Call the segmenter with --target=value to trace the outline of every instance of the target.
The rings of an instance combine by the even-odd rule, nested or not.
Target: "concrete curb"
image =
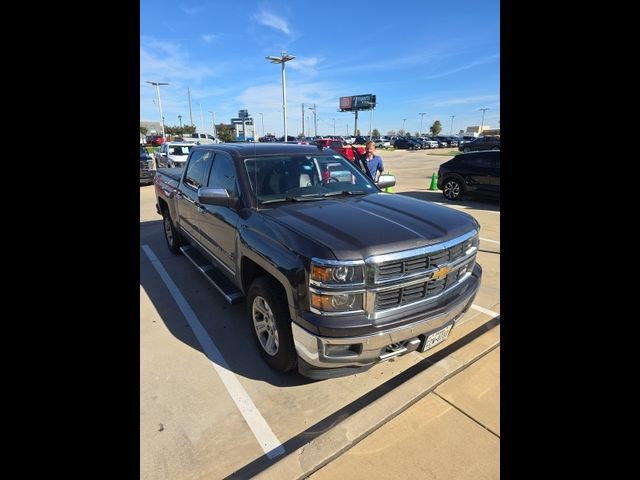
[[[496,348],[500,345],[500,329],[499,325],[436,363],[398,387],[349,417],[334,427],[280,460],[253,478],[260,479],[280,480],[285,479],[302,479],[310,475],[352,447],[380,427],[404,411],[432,391],[444,381],[463,370]]]

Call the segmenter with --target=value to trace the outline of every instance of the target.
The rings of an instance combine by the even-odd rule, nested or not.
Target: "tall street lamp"
[[[406,118],[403,118],[405,119],[401,119],[403,120],[403,124],[402,129],[404,131],[405,124],[406,120]]]
[[[313,111],[314,119],[314,134],[317,138],[317,109],[315,104],[314,103],[313,107],[308,107],[308,109]]]
[[[450,116],[451,118],[451,122],[450,135],[452,135],[453,125],[453,119],[454,119],[456,115],[452,115]]]
[[[215,112],[214,111],[210,111],[208,112],[212,114],[213,122],[213,134],[214,138],[218,137],[216,135],[215,116]]]
[[[261,117],[262,131],[262,136],[263,138],[265,134],[264,131],[264,120],[263,113],[259,112],[258,111],[258,115],[262,116]]]
[[[178,117],[180,125],[180,129],[182,129],[182,115],[178,115]]]
[[[164,85],[169,85],[168,83],[164,82],[145,81],[145,82],[153,85],[156,86],[159,107],[161,120],[162,137],[165,138],[164,119],[161,102],[160,95],[160,91],[159,86]]]
[[[482,109],[478,109],[483,112],[482,116],[482,120],[481,122],[479,134],[482,135],[483,125],[484,121],[485,111],[489,109],[490,108],[480,108]]]
[[[419,113],[420,117],[421,115],[420,129],[419,136],[422,136],[422,132],[423,120],[424,115],[426,115],[426,113]]]
[[[286,52],[282,51],[280,57],[272,56],[264,57],[272,63],[277,64],[281,64],[282,68],[281,70],[282,82],[283,108],[284,138],[285,143],[288,139],[287,130],[287,124],[286,101],[286,92],[285,69],[285,63],[296,58],[295,56],[290,55]]]

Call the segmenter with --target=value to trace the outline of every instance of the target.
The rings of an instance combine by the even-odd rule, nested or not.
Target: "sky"
[[[404,0],[399,3],[355,0],[222,1],[162,0],[140,0],[140,120],[160,121],[156,87],[146,81],[169,83],[158,88],[166,125],[176,125],[193,123],[201,133],[213,133],[213,121],[228,123],[244,108],[254,120],[258,136],[268,133],[283,136],[282,89],[282,66],[268,62],[265,56],[281,56],[283,51],[297,58],[285,64],[288,134],[295,136],[302,132],[302,103],[305,108],[305,134],[315,135],[312,106],[316,105],[317,135],[342,135],[353,134],[355,114],[339,111],[339,97],[367,94],[377,95],[376,110],[358,112],[358,127],[363,135],[368,134],[370,124],[384,135],[403,128],[411,133],[424,132],[438,119],[442,125],[442,134],[457,133],[475,124],[500,128],[500,9],[498,0],[475,1],[453,0],[446,2],[427,0]],[[191,95],[190,113],[188,89]]]

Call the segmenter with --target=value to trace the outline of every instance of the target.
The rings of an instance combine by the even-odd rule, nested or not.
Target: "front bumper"
[[[453,322],[454,326],[463,316],[472,304],[481,282],[482,268],[476,263],[471,276],[463,283],[473,282],[464,286],[464,295],[457,294],[456,289],[449,293],[449,302],[444,309],[440,308],[436,312],[427,310],[421,317],[411,324],[374,333],[375,334],[352,337],[329,338],[312,334],[292,321],[292,329],[295,346],[298,356],[298,369],[301,374],[312,379],[323,379],[349,375],[368,368],[381,361],[415,350],[420,342],[419,336],[434,332]]]
[[[140,174],[140,183],[152,183],[154,180],[156,172],[155,170],[143,171],[141,169]]]

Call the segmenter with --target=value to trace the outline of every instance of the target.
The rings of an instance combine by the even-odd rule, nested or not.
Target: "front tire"
[[[291,321],[285,295],[280,284],[270,277],[262,276],[253,281],[249,289],[247,299],[248,316],[251,330],[261,355],[266,363],[279,372],[287,372],[295,368],[297,361],[297,356],[293,340],[290,323]]]
[[[166,242],[169,249],[172,253],[176,254],[180,253],[180,247],[185,243],[175,227],[171,219],[168,208],[163,211],[163,226],[165,237]]]
[[[464,153],[467,153],[471,151],[471,149],[467,147],[464,147],[463,150]]]
[[[442,184],[442,190],[444,197],[450,200],[456,201],[461,199],[464,195],[464,187],[462,183],[457,179],[452,177],[448,177]]]

